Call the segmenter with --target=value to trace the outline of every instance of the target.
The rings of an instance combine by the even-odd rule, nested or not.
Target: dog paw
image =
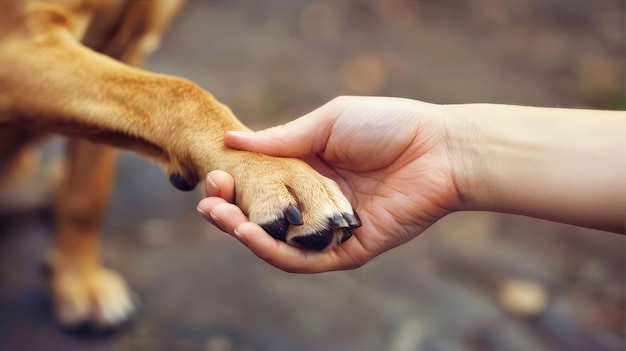
[[[353,230],[361,225],[360,220],[343,194],[336,182],[322,176],[301,160],[267,157],[256,155],[252,159],[248,159],[232,171],[236,184],[236,202],[252,222],[257,223],[274,238],[295,246],[315,250],[327,250],[344,242],[352,236]]]
[[[133,318],[138,310],[139,304],[137,297],[129,289],[124,280],[118,273],[102,268],[96,268],[83,271],[64,269],[54,269],[47,266],[47,284],[52,301],[53,313],[56,320],[62,328],[71,332],[106,333],[120,328],[128,324]]]

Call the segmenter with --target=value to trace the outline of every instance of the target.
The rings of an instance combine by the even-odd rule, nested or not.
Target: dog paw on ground
[[[94,334],[107,333],[127,326],[136,314],[139,307],[139,302],[136,296],[127,286],[123,278],[117,273],[101,267],[81,270],[75,269],[63,269],[47,265],[45,270],[46,279],[51,299],[53,312],[56,321],[64,329],[73,333],[87,333]]]

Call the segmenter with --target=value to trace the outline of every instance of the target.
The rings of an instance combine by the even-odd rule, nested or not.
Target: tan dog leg
[[[49,269],[48,284],[53,299],[55,316],[62,325],[70,327],[87,323],[92,324],[101,329],[107,329],[127,321],[132,315],[135,308],[125,283],[119,275],[104,268],[101,263],[99,253],[99,234],[102,217],[108,203],[112,184],[111,179],[115,165],[116,151],[110,147],[94,144],[85,140],[74,139],[69,141],[67,174],[59,189],[55,205],[57,226],[46,261]]]
[[[44,172],[38,173],[37,168],[40,164],[40,156],[39,141],[43,139],[43,135],[24,129],[18,129],[8,128],[0,130],[0,208],[11,211],[30,210],[49,202],[53,180],[52,175]]]
[[[71,38],[62,11],[56,13],[52,7],[33,8],[29,17],[40,21],[29,26],[30,31],[17,32],[0,47],[0,67],[11,67],[0,74],[0,96],[11,102],[3,106],[0,100],[0,123],[26,125],[37,130],[53,131],[85,138],[131,149],[160,161],[176,187],[190,191],[210,170],[221,169],[234,175],[237,189],[236,200],[251,220],[261,224],[276,238],[292,244],[314,249],[323,249],[336,245],[349,236],[358,223],[349,203],[341,193],[337,184],[313,171],[308,165],[298,160],[276,158],[258,154],[227,149],[223,143],[223,134],[229,130],[246,130],[229,109],[197,86],[183,79],[138,70],[87,49]]]
[[[10,187],[29,176],[35,166],[37,155],[36,149],[34,147],[37,143],[42,138],[41,134],[25,129],[17,128],[8,128],[4,129],[0,129],[0,188]]]

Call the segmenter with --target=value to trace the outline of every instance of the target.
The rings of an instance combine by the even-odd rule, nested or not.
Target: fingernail
[[[217,186],[210,176],[207,176],[206,181],[207,179],[208,184],[213,188],[217,188]]]
[[[226,231],[223,226],[222,222],[211,212],[209,215],[210,215],[210,217],[213,221],[215,226],[219,228],[221,230],[225,232],[227,232]]]
[[[235,228],[233,231],[233,236],[245,246],[248,247],[248,244],[245,238],[238,229],[239,228]]]
[[[198,205],[197,208],[198,213],[202,215],[203,217],[208,218],[209,216],[209,214],[201,208]]]
[[[216,183],[212,180],[210,176],[207,176],[206,179],[207,184],[206,191],[205,193],[207,197],[212,196],[219,196],[219,188]]]

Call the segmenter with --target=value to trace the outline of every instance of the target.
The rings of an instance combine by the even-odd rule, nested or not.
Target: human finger
[[[224,140],[227,146],[232,148],[258,152],[274,156],[289,157],[297,157],[317,152],[323,150],[325,146],[329,136],[334,118],[330,112],[327,104],[305,115],[286,124],[266,129],[258,132],[240,131],[230,131],[225,134]]]
[[[324,258],[329,254],[316,251],[306,251],[289,245],[272,237],[257,224],[249,221],[237,207],[218,197],[211,197],[201,200],[198,206],[199,213],[209,222],[221,230],[233,236],[252,251],[257,256],[272,265],[287,272],[298,273],[313,273],[341,269],[337,265],[329,264],[328,259]]]
[[[234,235],[234,229],[240,224],[248,221],[248,219],[236,205],[227,202],[220,198],[212,197],[202,200],[198,206],[199,211],[203,217],[220,229],[228,234]]]
[[[226,172],[220,170],[216,170],[208,173],[205,179],[205,195],[208,197],[220,197],[229,202],[233,203],[234,201],[235,189],[234,180],[232,176]]]
[[[219,204],[229,204],[228,202],[220,197],[208,197],[203,199],[198,203],[197,208],[198,213],[207,221],[211,224],[219,228],[220,230],[225,231],[222,227],[221,223],[216,222],[211,214],[214,207]]]

